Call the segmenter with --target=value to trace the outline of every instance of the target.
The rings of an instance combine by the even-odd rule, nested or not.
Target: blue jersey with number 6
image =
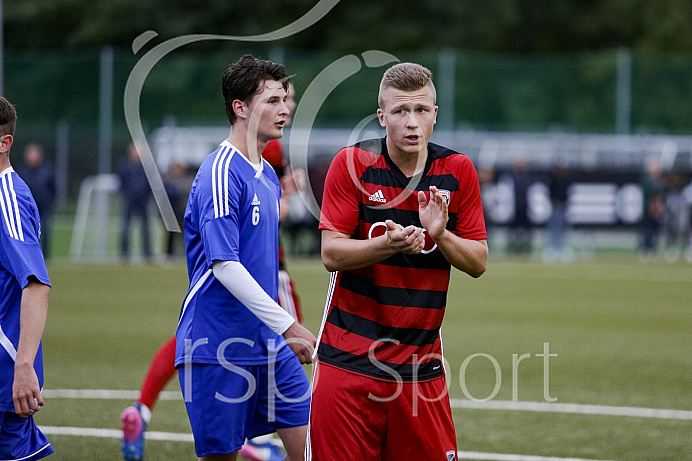
[[[230,143],[225,141],[202,164],[197,174],[188,199],[184,226],[190,287],[181,309],[177,335],[176,366],[185,363],[221,363],[225,360],[238,365],[267,364],[268,360],[281,359],[292,353],[281,336],[273,332],[228,291],[214,276],[211,267],[214,261],[239,261],[269,296],[276,300],[278,295],[278,240],[280,181],[271,166],[263,159],[259,165],[254,165]]]

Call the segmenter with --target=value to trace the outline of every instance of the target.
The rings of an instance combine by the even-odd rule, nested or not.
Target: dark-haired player
[[[247,55],[227,67],[222,76],[222,89],[231,130],[228,138],[202,163],[192,187],[185,216],[185,233],[190,287],[182,307],[176,337],[176,364],[195,440],[195,449],[200,459],[235,460],[245,439],[277,431],[287,451],[287,460],[303,459],[309,407],[309,383],[300,363],[310,363],[314,336],[278,305],[278,237],[280,185],[277,175],[261,155],[267,143],[282,136],[288,113],[286,104],[288,77],[283,66]]]
[[[124,409],[121,415],[121,424],[123,431],[121,450],[125,461],[142,461],[144,457],[144,434],[150,421],[151,415],[160,393],[175,374],[175,354],[176,348],[175,335],[162,345],[153,357],[142,383],[139,396],[133,405]],[[268,142],[262,154],[276,172],[282,183],[281,220],[288,211],[288,196],[304,186],[301,172],[294,174],[286,164],[286,160],[279,139],[275,139]],[[285,267],[283,249],[279,245],[279,277],[278,304],[300,323],[302,319],[301,305],[293,283]],[[241,448],[241,456],[256,461],[281,461],[284,456],[271,434],[248,440]],[[288,109],[286,124],[290,124],[291,116],[296,105],[294,85],[289,82],[286,104]]]

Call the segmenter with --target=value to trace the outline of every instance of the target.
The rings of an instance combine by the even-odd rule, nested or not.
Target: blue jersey
[[[40,220],[37,206],[26,183],[10,167],[0,173],[0,361],[0,411],[15,412],[12,397],[12,386],[14,378],[14,366],[20,334],[20,318],[22,290],[27,286],[30,277],[34,277],[43,284],[50,285],[45,263],[40,245]],[[39,346],[34,365],[41,387],[43,382],[42,348]]]
[[[265,160],[256,168],[226,140],[202,164],[193,183],[185,214],[184,225],[188,270],[190,282],[189,290],[182,306],[176,337],[176,366],[186,363],[206,363],[217,364],[224,359],[231,363],[241,365],[267,364],[270,359],[282,359],[292,354],[282,337],[273,332],[214,277],[211,267],[214,261],[239,261],[269,296],[276,301],[278,296],[278,238],[280,183],[276,173]],[[186,358],[186,348],[193,353]]]

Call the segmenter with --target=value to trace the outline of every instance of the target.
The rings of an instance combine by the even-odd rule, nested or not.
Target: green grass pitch
[[[568,265],[550,265],[524,260],[490,260],[487,273],[477,281],[459,273],[453,275],[445,320],[442,331],[451,398],[462,400],[491,398],[496,401],[544,402],[548,399],[563,403],[692,411],[692,269],[689,265],[641,264],[635,259],[597,259]],[[138,389],[152,355],[175,330],[180,305],[188,287],[185,265],[75,265],[58,261],[48,266],[53,284],[48,322],[44,337],[46,377],[45,389]],[[692,420],[653,419],[641,417],[454,408],[459,450],[467,451],[609,460],[692,460]],[[130,400],[81,400],[49,398],[36,418],[39,425],[118,429],[120,412]],[[305,325],[316,333],[321,320],[329,276],[318,260],[291,260],[288,265],[304,305]],[[54,460],[120,460],[118,439],[53,434]],[[190,432],[182,400],[162,400],[157,404],[150,427],[151,431]],[[147,441],[146,461],[196,459],[191,442]],[[167,390],[179,390],[176,379]]]

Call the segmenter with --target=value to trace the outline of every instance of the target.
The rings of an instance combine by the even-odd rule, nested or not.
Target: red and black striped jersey
[[[429,237],[422,253],[414,255],[400,253],[366,268],[332,273],[318,348],[318,357],[321,362],[354,372],[385,380],[417,381],[431,379],[443,375],[440,329],[445,310],[451,265]],[[390,219],[404,227],[411,225],[421,227],[418,210],[418,191],[424,191],[429,197],[429,187],[434,185],[441,191],[448,203],[449,218],[447,229],[462,238],[476,240],[487,239],[476,171],[468,157],[432,143],[428,143],[428,158],[422,174],[408,179],[389,158],[385,138],[362,142],[341,150],[334,159],[327,174],[319,228],[349,235],[355,239],[373,238],[386,232],[385,220]]]

